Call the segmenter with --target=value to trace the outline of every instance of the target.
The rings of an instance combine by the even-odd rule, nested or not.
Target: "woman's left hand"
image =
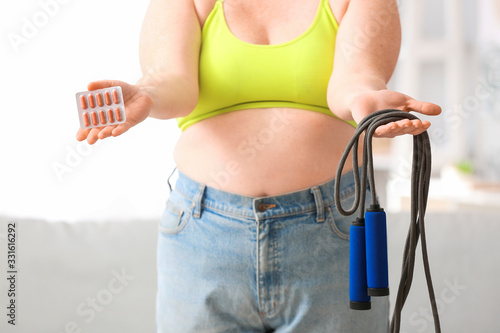
[[[419,101],[401,93],[389,90],[375,90],[373,91],[363,92],[353,98],[350,109],[354,120],[358,123],[365,117],[376,111],[384,109],[398,109],[404,111],[414,111],[426,115],[440,115],[441,109],[438,105],[431,103]],[[429,121],[413,120],[405,119],[396,122],[392,122],[381,126],[376,129],[374,136],[378,137],[391,138],[397,136],[406,134],[417,135],[423,132],[429,128],[431,124]]]

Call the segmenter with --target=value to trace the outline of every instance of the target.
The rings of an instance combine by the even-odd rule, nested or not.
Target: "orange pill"
[[[81,95],[80,98],[81,105],[82,109],[87,109],[88,106],[87,103],[86,99],[84,95]]]
[[[96,112],[92,112],[91,114],[92,124],[94,125],[98,125],[98,117]]]
[[[109,122],[113,123],[114,121],[114,116],[113,111],[114,110],[110,109],[108,111],[108,116]]]
[[[101,108],[104,105],[103,98],[101,93],[99,93],[96,95],[97,99],[97,103]]]
[[[106,124],[106,118],[104,110],[102,110],[99,112],[99,116],[101,124]]]
[[[111,105],[111,96],[109,92],[110,91],[106,91],[104,95],[105,97],[106,106],[107,105]]]
[[[121,122],[123,120],[120,108],[116,108],[115,112],[116,116],[116,120],[119,122]]]
[[[95,102],[94,95],[92,94],[88,94],[88,96],[89,104],[91,108],[95,108]]]
[[[116,105],[117,104],[119,103],[119,99],[118,92],[117,90],[113,90],[112,95],[113,93],[113,101]]]
[[[87,112],[84,112],[82,115],[85,128],[86,127],[90,126],[90,120]]]

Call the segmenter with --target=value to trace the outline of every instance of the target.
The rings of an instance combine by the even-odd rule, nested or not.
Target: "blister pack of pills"
[[[112,125],[116,125],[125,122],[126,118],[122,90],[120,86],[115,86],[107,88],[90,91],[85,91],[76,93],[76,97],[80,127],[84,129]]]

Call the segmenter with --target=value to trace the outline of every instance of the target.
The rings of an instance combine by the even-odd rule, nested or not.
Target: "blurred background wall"
[[[500,6],[497,0],[439,0],[424,0],[420,1],[400,1],[403,31],[403,44],[397,69],[390,86],[416,98],[434,102],[442,106],[443,112],[439,117],[427,117],[432,123],[429,133],[433,151],[433,174],[437,180],[431,185],[429,209],[444,211],[469,210],[498,210],[500,206],[500,141],[497,134],[500,129]],[[388,177],[387,190],[387,203],[390,208],[397,211],[407,206],[408,178],[409,173],[411,137],[403,136],[380,144],[385,150],[385,158],[381,158],[379,170]]]

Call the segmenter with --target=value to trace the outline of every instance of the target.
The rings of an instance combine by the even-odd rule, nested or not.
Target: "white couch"
[[[153,333],[155,329],[155,305],[156,275],[155,260],[156,254],[157,220],[133,221],[120,221],[101,223],[86,222],[72,223],[50,222],[32,219],[19,219],[0,216],[0,269],[3,276],[7,276],[7,223],[15,220],[17,229],[17,244],[16,327],[7,324],[7,311],[9,282],[3,277],[0,284],[0,301],[2,305],[0,332],[47,333],[85,332],[94,333]],[[472,213],[448,214],[427,213],[427,229],[432,275],[438,303],[441,309],[442,332],[464,333],[499,332],[497,301],[500,295],[500,262],[497,258],[500,254],[500,217],[492,213],[477,214]],[[432,322],[429,318],[430,309],[420,256],[416,259],[414,283],[403,312],[401,332],[433,332]],[[402,251],[409,222],[408,213],[388,214],[391,301],[395,298],[400,275]]]

